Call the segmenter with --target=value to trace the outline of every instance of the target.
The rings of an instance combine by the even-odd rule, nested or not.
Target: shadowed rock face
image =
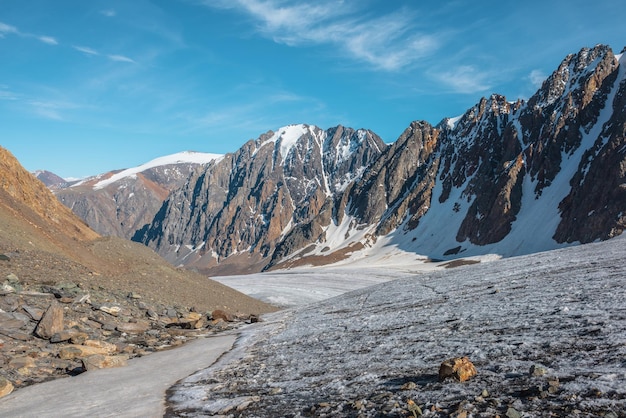
[[[290,236],[280,248],[283,253],[288,254],[317,239],[322,230],[317,225],[328,226],[333,201],[350,183],[361,176],[365,169],[387,147],[380,138],[370,131],[345,128],[341,126],[325,131],[313,126],[296,125],[283,128],[275,133],[271,131],[246,144],[236,153],[227,155],[224,159],[191,177],[187,184],[169,197],[150,226],[138,232],[134,238],[154,248],[168,260],[200,269],[212,267],[228,258],[245,257],[247,262],[259,262],[259,269],[269,262],[278,242],[285,236]],[[298,225],[311,224],[310,230],[307,234]],[[293,231],[301,231],[305,236],[300,240]]]
[[[622,232],[624,221],[622,210],[625,206],[623,182],[625,164],[623,155],[625,104],[624,88],[618,61],[609,47],[599,46],[568,56],[529,101],[508,102],[503,96],[495,95],[483,99],[454,123],[446,120],[434,128],[425,122],[414,122],[392,146],[371,167],[360,183],[351,187],[349,212],[365,224],[378,223],[377,233],[381,235],[388,233],[404,223],[404,230],[416,229],[423,215],[456,196],[455,212],[467,205],[456,237],[456,241],[482,245],[499,242],[511,232],[511,227],[522,207],[524,182],[531,184],[535,199],[540,197],[559,175],[569,176],[571,191],[558,207],[563,217],[554,236],[556,243],[607,239]],[[564,171],[565,164],[579,166],[571,174]],[[441,191],[433,196],[437,184]]]
[[[625,221],[624,154],[626,102],[623,66],[608,46],[599,45],[568,56],[528,101],[510,101],[497,93],[482,99],[459,118],[445,120],[435,126],[423,121],[413,122],[393,144],[386,145],[370,131],[337,127],[325,131],[313,126],[293,125],[263,135],[245,144],[241,149],[195,173],[167,198],[152,221],[134,234],[134,239],[150,246],[174,264],[222,274],[258,271],[288,261],[297,266],[297,259],[336,261],[373,243],[383,234],[408,235],[425,242],[420,233],[426,214],[443,213],[441,229],[448,235],[428,233],[433,239],[453,243],[446,252],[427,253],[417,246],[409,250],[436,258],[460,254],[466,247],[493,245],[512,235],[516,221],[518,234],[530,223],[546,225],[547,246],[557,247],[560,243],[585,242],[609,238],[622,233]],[[520,218],[531,207],[540,207],[539,216]],[[542,212],[549,212],[549,218],[541,218]],[[139,221],[127,221],[139,228]]]

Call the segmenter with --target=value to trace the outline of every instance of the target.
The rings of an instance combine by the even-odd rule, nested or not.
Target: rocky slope
[[[7,388],[18,387],[99,367],[119,365],[129,358],[178,344],[198,333],[204,333],[232,326],[219,320],[245,319],[274,308],[197,274],[174,268],[145,246],[118,238],[102,238],[56,199],[44,184],[22,168],[19,163],[7,150],[0,148],[0,307],[0,394]],[[216,309],[225,312],[216,316]]]
[[[79,181],[69,182],[60,182],[45,172],[38,173],[38,179],[46,180],[61,202],[70,208],[93,229],[102,235],[119,237],[130,239],[138,229],[151,222],[155,215],[170,192],[184,185],[189,176],[199,167],[221,157],[221,155],[190,152],[183,152],[153,160],[138,167],[110,172]]]

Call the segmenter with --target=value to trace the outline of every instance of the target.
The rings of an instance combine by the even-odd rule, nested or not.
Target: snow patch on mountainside
[[[279,128],[270,139],[269,139],[264,143],[274,143],[279,147],[282,160],[281,161],[281,166],[291,150],[302,136],[308,133],[314,135],[314,131],[316,127],[303,124],[295,124]]]
[[[223,155],[217,154],[185,151],[183,152],[177,153],[157,158],[139,166],[123,170],[104,180],[97,182],[93,187],[95,190],[103,188],[111,184],[124,178],[131,177],[146,170],[156,167],[168,165],[181,164],[187,163],[192,164],[207,164],[212,161],[216,161],[224,157]],[[76,186],[82,184],[82,182],[75,185]]]

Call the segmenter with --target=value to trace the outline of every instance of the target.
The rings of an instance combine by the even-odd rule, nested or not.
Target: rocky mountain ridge
[[[292,125],[275,132],[270,131],[257,139],[249,141],[236,153],[226,155],[223,159],[191,177],[184,187],[171,194],[149,227],[138,232],[133,239],[142,242],[158,251],[165,258],[176,265],[181,264],[204,271],[211,268],[214,273],[237,271],[243,273],[261,270],[274,252],[276,245],[296,226],[319,222],[318,216],[329,216],[334,197],[362,175],[366,168],[386,147],[382,140],[371,131],[345,128],[341,126],[327,130],[307,125]]]
[[[373,132],[339,127],[326,130],[306,125],[291,125],[248,142],[239,150],[191,174],[180,188],[173,190],[150,222],[134,232],[137,221],[123,233],[151,247],[172,263],[215,274],[247,273],[271,268],[330,263],[367,256],[368,252],[390,247],[436,259],[444,259],[490,253],[511,256],[611,238],[624,230],[624,146],[626,126],[624,57],[602,44],[567,56],[531,99],[510,101],[497,93],[482,99],[459,118],[447,119],[434,126],[424,121],[414,121],[393,144],[384,144]]]
[[[101,235],[114,236],[130,239],[136,231],[152,221],[165,199],[171,191],[182,186],[195,169],[216,159],[220,159],[222,155],[193,152],[182,152],[155,159],[140,166],[129,169],[113,171],[78,181],[66,182],[60,181],[46,172],[40,172],[37,176],[57,195],[58,199]]]

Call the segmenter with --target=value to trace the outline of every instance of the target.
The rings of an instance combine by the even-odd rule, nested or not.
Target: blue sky
[[[47,169],[65,177],[80,177],[141,164],[153,158],[185,150],[218,153],[234,152],[247,140],[290,123],[309,123],[325,128],[338,125],[371,129],[388,142],[394,141],[413,120],[426,120],[436,125],[445,116],[458,116],[481,98],[495,92],[506,95],[510,100],[529,97],[567,54],[600,43],[610,44],[617,54],[626,44],[626,9],[621,1],[540,0],[514,1],[319,0],[315,1],[261,0],[0,0],[0,145],[10,150],[28,170]]]

